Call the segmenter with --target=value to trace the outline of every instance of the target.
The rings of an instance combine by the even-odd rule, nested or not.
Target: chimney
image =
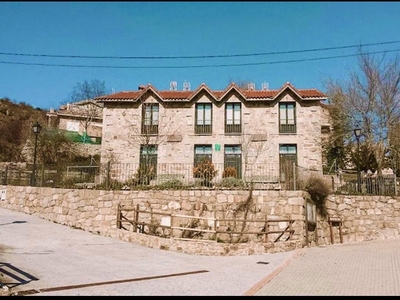
[[[138,88],[138,90],[142,90],[146,87],[143,85],[139,85]]]

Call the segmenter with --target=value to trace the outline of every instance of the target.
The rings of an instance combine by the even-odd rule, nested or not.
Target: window
[[[212,132],[212,108],[211,103],[207,104],[196,104],[196,114],[195,133],[198,134],[211,134]]]
[[[143,104],[142,109],[142,134],[158,134],[158,124],[159,108],[159,104]]]
[[[280,103],[279,106],[279,132],[282,133],[296,133],[296,129],[295,110],[295,103]]]
[[[225,106],[225,133],[241,133],[242,129],[241,128],[241,103],[227,103]]]
[[[198,163],[199,163],[205,160],[213,161],[212,160],[212,146],[210,145],[195,145],[194,162],[195,167]]]
[[[140,148],[140,155],[138,175],[138,179],[140,183],[145,184],[149,184],[150,180],[154,179],[157,174],[157,158],[158,154],[157,149],[157,145],[141,145]]]
[[[291,190],[294,189],[294,177],[293,172],[295,171],[294,167],[297,163],[297,146],[292,144],[280,144],[279,147],[279,154],[280,160],[279,158],[280,172],[280,180],[282,184],[284,184],[287,190]]]
[[[236,171],[236,178],[241,178],[241,146],[239,145],[225,145],[224,150],[224,173],[225,177],[232,177],[228,171],[227,170],[228,167],[234,168]]]

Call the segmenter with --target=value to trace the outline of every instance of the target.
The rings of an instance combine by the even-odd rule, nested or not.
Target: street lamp
[[[361,182],[360,165],[360,152],[359,141],[361,134],[361,130],[360,128],[356,128],[355,130],[354,128],[354,132],[357,142],[357,191],[360,192],[361,192]]]
[[[34,186],[36,186],[36,164],[37,148],[37,144],[38,136],[40,132],[42,127],[41,126],[37,121],[32,127],[32,131],[35,136],[34,154],[33,169],[31,181],[31,185]]]

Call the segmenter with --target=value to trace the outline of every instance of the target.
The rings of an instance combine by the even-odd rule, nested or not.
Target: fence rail
[[[80,166],[67,164],[63,165],[47,165],[37,164],[35,173],[31,164],[10,164],[0,167],[0,184],[28,186],[34,181],[37,186],[63,188],[121,189],[151,189],[155,188],[170,189],[192,189],[201,188],[224,189],[247,189],[251,187],[255,189],[278,190],[303,190],[307,188],[307,181],[311,176],[322,177],[329,181],[333,191],[342,194],[397,195],[399,191],[396,174],[391,174],[379,176],[363,173],[359,182],[356,173],[348,174],[324,174],[320,171],[311,170],[292,163],[282,165],[278,163],[256,164],[237,164],[231,162],[227,164],[211,164],[213,169],[204,169],[195,171],[195,165],[188,163],[169,163],[149,164],[143,169],[143,164],[131,163],[109,163],[85,166]],[[34,173],[36,176],[36,180],[31,180]]]
[[[123,229],[151,235],[160,236],[166,238],[183,239],[187,240],[200,239],[204,241],[216,242],[228,239],[231,243],[233,239],[236,243],[247,242],[250,237],[257,240],[261,237],[264,242],[268,242],[268,236],[273,235],[273,242],[277,242],[282,240],[287,241],[292,239],[294,232],[293,226],[294,220],[290,219],[273,219],[269,220],[266,216],[264,220],[249,220],[237,218],[230,219],[213,216],[206,217],[157,212],[139,209],[139,204],[135,208],[118,205],[116,227],[119,229]],[[285,223],[285,228],[281,229],[277,224]],[[129,223],[131,227],[129,228],[124,227],[123,223]],[[236,239],[231,236],[239,235]],[[232,231],[231,226],[237,229]],[[272,231],[269,227],[273,227]]]

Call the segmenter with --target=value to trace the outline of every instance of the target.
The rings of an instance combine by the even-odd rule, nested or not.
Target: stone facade
[[[290,83],[286,83],[280,90],[243,90],[233,84],[223,91],[211,91],[207,86],[201,85],[196,91],[158,91],[150,85],[135,92],[124,92],[96,98],[98,102],[104,102],[102,142],[101,151],[101,162],[128,163],[139,163],[140,153],[140,146],[150,144],[157,145],[157,163],[194,163],[195,145],[212,145],[212,163],[217,164],[223,164],[225,157],[224,149],[226,145],[238,145],[241,150],[242,164],[270,164],[279,166],[280,158],[280,145],[292,145],[296,146],[297,164],[305,168],[316,170],[322,173],[322,137],[321,128],[327,124],[327,116],[321,105],[321,101],[325,100],[327,96],[316,90],[299,90],[293,87]],[[141,134],[142,106],[149,103],[159,103],[158,129],[158,135],[148,136]],[[212,134],[195,134],[196,110],[195,105],[199,103],[212,103]],[[226,103],[240,103],[242,132],[238,134],[229,134],[225,132]],[[296,133],[281,133],[279,129],[280,118],[279,103],[291,103],[295,105]]]
[[[138,204],[140,209],[181,214],[191,216],[230,216],[249,195],[249,191],[215,190],[200,190],[112,191],[80,189],[76,190],[15,186],[0,186],[0,207],[37,216],[44,219],[94,233],[115,238],[149,247],[201,255],[245,255],[280,252],[308,246],[331,244],[330,230],[326,217],[316,216],[316,229],[307,235],[305,217],[306,204],[309,199],[308,193],[300,191],[253,191],[253,208],[246,217],[250,220],[261,220],[286,219],[294,220],[293,227],[295,232],[289,241],[256,241],[252,240],[247,243],[219,243],[206,240],[185,240],[158,237],[117,228],[116,224],[118,205],[134,207]],[[400,202],[398,197],[370,196],[345,196],[331,195],[327,200],[327,213],[333,218],[340,218],[342,222],[343,243],[380,239],[387,239],[400,236]],[[340,242],[338,228],[333,227],[334,243]]]
[[[47,112],[48,124],[49,127],[56,127],[59,129],[77,132],[81,135],[87,130],[87,134],[91,137],[92,141],[96,142],[101,140],[102,132],[102,103],[96,103],[91,100],[84,100],[81,101],[60,106],[58,110],[51,109]]]

